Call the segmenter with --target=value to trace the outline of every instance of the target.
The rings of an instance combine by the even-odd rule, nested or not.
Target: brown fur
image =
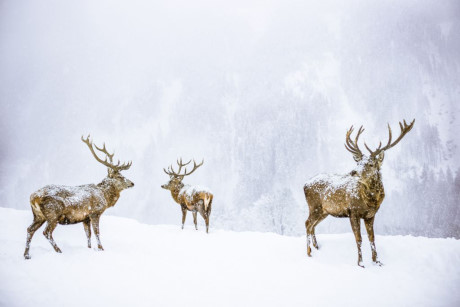
[[[178,163],[180,166],[179,170],[176,174],[170,166],[170,171],[165,171],[170,177],[170,181],[160,187],[171,191],[171,194],[175,202],[181,206],[182,216],[182,228],[183,230],[186,217],[187,211],[191,211],[193,215],[195,228],[197,229],[197,213],[198,211],[205,221],[206,225],[206,231],[208,234],[209,228],[209,222],[212,206],[213,194],[205,189],[199,187],[189,186],[185,186],[182,182],[184,176],[191,174],[195,169],[202,165],[202,163],[197,166],[195,162],[194,168],[190,173],[182,175],[179,174],[182,167],[189,163],[183,164],[181,159]]]
[[[28,227],[27,232],[26,248],[24,254],[25,259],[30,259],[29,251],[30,247],[30,243],[35,232],[47,221],[47,225],[43,233],[56,251],[60,253],[61,251],[53,239],[52,234],[58,224],[65,225],[78,223],[82,222],[87,236],[88,248],[91,248],[91,225],[96,236],[99,250],[103,250],[99,236],[99,219],[103,212],[108,208],[114,206],[118,199],[121,191],[134,186],[132,182],[124,177],[119,173],[121,169],[113,168],[109,168],[107,177],[98,184],[90,184],[73,187],[54,185],[49,185],[42,188],[31,194],[30,198],[30,202],[34,218],[33,223]],[[130,165],[123,168],[124,169],[129,168]]]
[[[363,218],[371,245],[372,253],[372,259],[376,264],[382,265],[377,259],[373,226],[375,215],[379,209],[385,195],[380,168],[384,158],[384,151],[396,145],[413,126],[414,122],[408,125],[404,122],[404,126],[400,123],[401,135],[395,142],[391,144],[391,131],[389,127],[389,143],[381,150],[381,145],[373,152],[366,146],[370,152],[370,156],[364,156],[357,145],[358,139],[363,130],[361,127],[354,142],[349,139],[353,129],[348,130],[346,141],[346,148],[353,153],[354,158],[358,163],[358,167],[350,173],[343,175],[318,175],[305,184],[304,191],[309,208],[309,216],[305,223],[307,235],[307,254],[311,257],[311,243],[318,249],[315,233],[315,227],[329,215],[336,217],[348,217],[356,240],[358,251],[358,265],[363,267],[361,247],[362,241],[360,230],[360,220]]]

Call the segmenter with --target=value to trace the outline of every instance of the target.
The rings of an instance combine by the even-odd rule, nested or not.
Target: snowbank
[[[31,260],[23,260],[26,229],[32,219],[32,212],[0,208],[0,306],[126,306],[307,306],[369,306],[460,306],[460,241],[453,239],[433,239],[405,236],[376,236],[377,247],[383,267],[374,266],[370,260],[370,249],[368,243],[363,247],[365,270],[356,265],[356,249],[353,234],[318,235],[320,251],[313,250],[313,258],[306,257],[305,237],[286,237],[270,233],[238,232],[221,231],[214,229],[207,235],[202,224],[198,232],[193,229],[190,222],[188,228],[181,230],[179,226],[150,226],[128,219],[104,215],[101,220],[102,241],[105,251],[101,252],[86,248],[86,240],[82,225],[58,226],[53,236],[63,253],[57,255],[41,233],[43,227],[36,233],[31,245]]]

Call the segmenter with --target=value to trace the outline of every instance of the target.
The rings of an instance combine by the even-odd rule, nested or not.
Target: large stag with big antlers
[[[376,150],[372,150],[364,143],[370,154],[369,156],[364,155],[358,146],[358,139],[364,130],[361,125],[353,142],[352,138],[353,126],[347,131],[345,148],[352,153],[354,159],[357,163],[357,167],[348,174],[340,175],[321,174],[314,177],[305,184],[304,191],[309,208],[309,216],[305,223],[307,235],[307,255],[311,256],[311,243],[318,249],[315,233],[315,227],[329,215],[336,217],[348,217],[356,240],[358,252],[358,265],[363,268],[361,248],[362,240],[360,230],[360,222],[363,218],[368,235],[372,252],[372,259],[375,264],[382,265],[377,259],[377,253],[374,240],[374,231],[373,226],[375,216],[385,196],[380,170],[384,157],[385,151],[396,145],[413,127],[415,119],[408,125],[405,121],[399,123],[401,132],[398,138],[392,143],[392,130],[388,124],[389,138],[387,145],[383,147],[381,142]]]
[[[34,219],[32,224],[27,228],[27,237],[26,246],[24,254],[25,259],[30,259],[29,251],[30,243],[35,232],[47,221],[47,225],[43,233],[53,247],[56,252],[61,253],[60,249],[54,241],[52,234],[58,223],[64,225],[70,224],[83,223],[87,239],[88,248],[91,248],[91,225],[96,236],[99,250],[103,250],[99,236],[99,223],[100,217],[106,209],[115,205],[119,197],[122,190],[133,187],[135,184],[123,176],[119,172],[130,169],[132,163],[113,163],[113,158],[114,154],[109,154],[104,144],[102,148],[94,145],[96,149],[106,155],[104,160],[98,157],[88,136],[85,140],[82,136],[82,141],[86,144],[94,157],[98,162],[107,167],[108,171],[108,175],[98,184],[89,184],[73,187],[57,185],[48,185],[31,194],[30,201]]]
[[[196,186],[184,185],[182,182],[183,178],[191,174],[204,163],[204,159],[198,166],[193,160],[194,165],[192,170],[188,173],[186,167],[183,174],[180,173],[183,167],[188,165],[191,161],[182,164],[182,158],[177,161],[179,168],[177,172],[174,171],[172,165],[168,167],[168,170],[163,169],[166,174],[170,176],[170,179],[168,183],[161,186],[163,188],[171,191],[171,194],[175,202],[176,202],[181,206],[182,214],[182,228],[183,230],[186,217],[187,211],[191,211],[193,215],[195,229],[197,229],[197,213],[198,211],[205,221],[206,225],[206,231],[208,234],[209,226],[209,216],[210,218],[213,195],[207,188]]]

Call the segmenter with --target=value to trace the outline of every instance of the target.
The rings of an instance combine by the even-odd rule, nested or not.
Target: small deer
[[[350,137],[353,131],[353,126],[347,131],[345,148],[352,153],[354,159],[357,163],[357,168],[347,174],[341,175],[320,174],[309,180],[304,186],[304,192],[309,208],[309,216],[305,223],[307,236],[307,254],[311,257],[311,241],[316,249],[318,248],[315,232],[315,227],[329,215],[336,217],[348,217],[356,240],[358,251],[358,265],[363,268],[361,248],[362,240],[360,230],[360,220],[363,218],[372,250],[372,259],[375,264],[382,265],[377,259],[377,253],[374,240],[374,231],[373,226],[375,216],[385,196],[380,168],[384,158],[385,151],[396,145],[414,126],[415,118],[409,125],[404,121],[399,123],[401,131],[399,137],[392,143],[392,130],[388,124],[389,138],[387,145],[382,148],[382,142],[374,152],[364,143],[370,154],[369,156],[363,155],[358,146],[358,138],[364,130],[361,125],[353,142]]]
[[[184,185],[182,182],[183,178],[191,174],[204,163],[204,159],[198,166],[193,159],[194,167],[189,173],[185,167],[184,174],[180,174],[182,167],[187,166],[191,161],[182,164],[182,159],[177,161],[179,168],[177,172],[174,171],[172,165],[168,167],[168,170],[163,169],[166,174],[170,176],[170,181],[160,187],[171,191],[171,194],[175,202],[176,202],[181,206],[182,214],[182,230],[186,219],[187,210],[192,212],[194,221],[195,228],[197,231],[197,213],[198,211],[205,221],[206,225],[206,233],[208,233],[209,227],[209,219],[211,212],[213,194],[206,188],[196,186]]]
[[[131,166],[132,162],[125,163],[120,165],[120,161],[116,164],[112,163],[114,154],[109,154],[104,144],[102,148],[94,145],[96,149],[106,155],[105,160],[100,159],[95,152],[89,134],[86,139],[80,138],[88,147],[96,160],[108,168],[108,175],[98,184],[89,184],[73,187],[57,185],[48,185],[31,194],[30,201],[34,219],[32,224],[27,228],[27,237],[26,246],[24,254],[25,259],[30,259],[29,250],[31,241],[34,234],[46,221],[47,225],[43,233],[50,243],[56,252],[61,253],[60,249],[54,241],[52,234],[58,224],[65,225],[70,224],[74,224],[82,222],[87,238],[88,248],[91,248],[91,224],[97,240],[99,250],[103,250],[99,235],[99,222],[101,214],[108,208],[114,206],[118,199],[122,190],[133,187],[135,184],[123,176],[119,173],[124,170],[128,170]]]

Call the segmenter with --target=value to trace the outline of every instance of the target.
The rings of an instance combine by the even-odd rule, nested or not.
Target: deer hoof
[[[308,245],[307,249],[307,253],[308,257],[311,257],[311,249]]]
[[[358,262],[358,266],[362,268],[366,268],[365,267],[362,262]]]
[[[56,246],[55,251],[58,253],[62,253],[62,251],[57,247]]]
[[[102,246],[98,246],[98,251],[104,251],[103,247]]]
[[[31,256],[29,254],[25,254],[24,257],[26,260],[31,259]]]
[[[383,263],[377,260],[378,261],[374,261],[375,264],[381,267],[382,265],[383,267]]]

